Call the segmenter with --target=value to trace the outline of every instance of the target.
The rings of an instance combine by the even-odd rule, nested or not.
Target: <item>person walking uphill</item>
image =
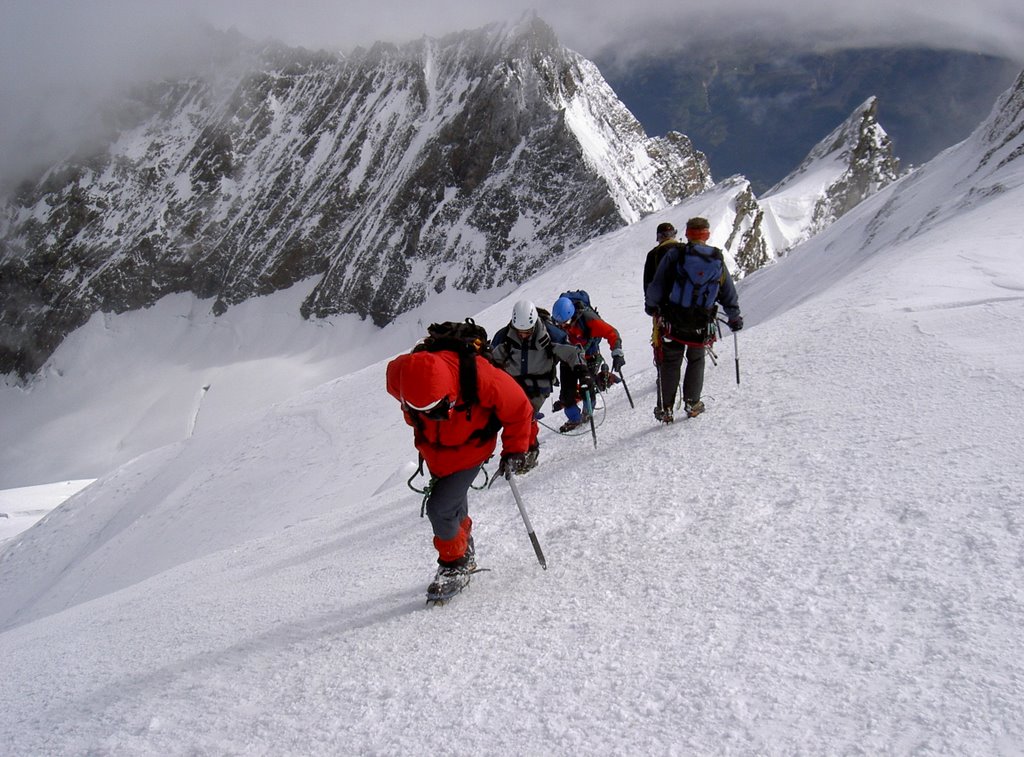
[[[660,259],[645,291],[645,312],[655,317],[655,330],[659,338],[654,346],[657,355],[660,347],[661,356],[658,372],[658,403],[654,412],[656,419],[666,423],[674,422],[673,409],[684,355],[687,368],[683,377],[683,398],[686,415],[693,418],[705,410],[701,397],[704,377],[706,347],[714,341],[714,325],[717,314],[717,305],[721,303],[731,329],[738,332],[743,326],[736,287],[726,267],[722,251],[706,243],[710,235],[710,223],[704,218],[696,217],[688,220],[686,227],[686,244],[666,244],[659,256],[660,245],[647,256],[658,255]]]
[[[672,223],[662,222],[657,226],[656,233],[657,245],[647,254],[643,271],[643,292],[645,299],[647,289],[653,279],[661,260],[669,250],[680,245],[677,239],[677,231]],[[651,342],[653,353],[653,361],[658,370],[656,376],[656,393],[658,398],[662,398],[661,367],[664,357],[664,342],[662,338],[659,318],[655,315],[652,319],[652,327]],[[656,417],[661,411],[656,409]]]
[[[506,370],[521,386],[532,404],[535,418],[552,391],[556,365],[560,363],[575,371],[586,370],[582,355],[578,347],[569,344],[566,334],[543,317],[532,301],[522,300],[515,304],[510,323],[495,333],[491,346],[495,363]],[[539,456],[538,425],[534,419],[525,470],[530,470],[536,465]]]
[[[500,473],[518,473],[523,466],[530,440],[533,409],[522,389],[508,374],[480,355],[461,355],[453,350],[428,351],[415,348],[412,352],[395,358],[386,367],[386,390],[401,403],[406,423],[414,429],[414,444],[433,477],[425,507],[434,535],[433,542],[438,554],[436,576],[427,591],[428,599],[442,599],[453,595],[466,586],[476,565],[471,519],[468,510],[468,491],[482,466],[493,454],[500,430],[502,443]]]
[[[611,370],[620,371],[625,363],[621,337],[615,328],[603,320],[590,304],[589,297],[582,289],[564,293],[554,302],[551,313],[555,324],[566,333],[569,343],[582,348],[587,369],[583,371],[570,369],[564,362],[560,368],[560,382],[561,386],[558,405],[565,413],[567,420],[558,430],[563,433],[575,429],[588,420],[581,412],[577,402],[580,384],[595,385],[602,391],[619,382],[619,378],[610,372],[600,351],[601,338],[609,343],[613,362]]]
[[[647,253],[643,274],[643,289],[645,296],[647,288],[652,281],[663,256],[672,248],[681,245],[677,240],[677,231],[671,223],[663,222],[658,225],[656,231],[656,240],[658,244]]]

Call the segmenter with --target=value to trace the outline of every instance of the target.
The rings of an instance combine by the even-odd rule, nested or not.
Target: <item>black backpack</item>
[[[433,323],[428,328],[428,334],[413,348],[412,352],[426,351],[430,352],[451,351],[459,355],[459,371],[460,393],[463,399],[463,406],[474,405],[479,399],[477,376],[476,355],[482,356],[493,364],[494,360],[486,330],[467,317],[464,322],[451,322]]]

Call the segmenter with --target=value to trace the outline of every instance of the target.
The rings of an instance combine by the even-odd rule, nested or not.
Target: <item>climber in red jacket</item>
[[[433,529],[439,567],[428,594],[453,593],[468,584],[470,573],[476,568],[471,519],[468,513],[468,491],[483,464],[493,455],[501,430],[502,450],[498,474],[519,473],[525,466],[533,419],[533,408],[522,388],[510,375],[479,355],[461,359],[475,361],[476,392],[460,387],[460,357],[455,351],[417,351],[397,357],[387,365],[387,391],[401,403],[406,421],[414,430],[414,442],[432,477],[425,509]]]

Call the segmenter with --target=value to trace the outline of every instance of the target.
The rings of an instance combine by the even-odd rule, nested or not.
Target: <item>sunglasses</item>
[[[453,407],[453,403],[449,397],[445,396],[423,407],[415,406],[406,401],[404,404],[407,411],[414,414],[430,420],[438,421],[449,420]]]

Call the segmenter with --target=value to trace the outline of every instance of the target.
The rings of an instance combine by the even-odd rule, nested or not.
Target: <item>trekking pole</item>
[[[536,535],[531,524],[512,472],[507,470],[505,476],[509,484],[525,525],[536,555],[542,569],[547,570],[546,561]]]
[[[740,372],[738,350],[738,341],[737,332],[731,329],[734,339],[734,346],[736,382],[739,386],[740,382]],[[728,325],[728,322],[720,318],[719,317],[718,322]]]
[[[660,320],[657,315],[652,317],[653,322],[651,343],[653,350],[654,364],[656,368],[656,378],[657,404],[658,408],[664,409],[664,395],[662,377],[663,347],[660,324]]]
[[[738,343],[737,332],[733,330],[734,344],[735,361],[736,375],[736,382],[739,386],[740,382],[740,372],[738,352]]]
[[[621,368],[618,372],[619,377],[627,396],[630,406],[635,409],[635,405],[633,401],[627,384],[625,380]]]

